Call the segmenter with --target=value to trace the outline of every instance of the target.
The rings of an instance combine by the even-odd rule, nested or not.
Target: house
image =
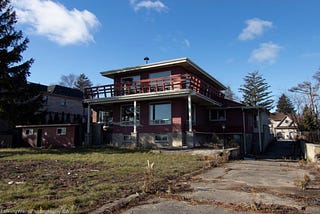
[[[298,134],[297,125],[294,121],[290,116],[283,113],[277,112],[273,112],[275,113],[271,113],[269,118],[271,123],[270,126],[270,130],[276,139],[285,140],[293,140],[296,138]]]
[[[15,127],[21,129],[22,136],[22,140],[26,143],[32,147],[42,147],[46,148],[51,147],[59,147],[72,148],[81,146],[81,142],[80,125],[78,124],[46,124],[42,125],[19,125]]]
[[[267,145],[269,138],[269,131],[267,119],[264,109],[259,107],[247,107],[233,101],[224,98],[224,91],[226,87],[220,82],[189,59],[184,58],[170,60],[101,72],[102,76],[113,79],[114,83],[112,84],[86,88],[83,102],[88,108],[88,114],[86,136],[86,143],[107,142],[117,147],[128,146],[135,146],[165,148],[191,148],[211,145],[217,141],[223,144],[234,143],[241,147],[244,153],[254,150],[261,152]]]
[[[86,112],[83,107],[82,103],[83,95],[83,91],[73,88],[66,87],[58,85],[52,85],[48,86],[40,84],[30,83],[29,84],[36,88],[40,92],[43,97],[43,108],[38,111],[46,111],[46,115],[44,119],[43,124],[62,123],[79,123],[83,121],[83,116]]]
[[[39,91],[43,98],[44,103],[42,109],[39,109],[39,112],[44,112],[45,114],[41,123],[37,124],[27,124],[17,125],[16,128],[20,130],[22,141],[25,144],[34,147],[65,147],[70,148],[80,146],[82,145],[82,127],[81,125],[84,121],[86,112],[82,104],[83,92],[79,90],[58,85],[47,86],[33,83],[28,84]]]

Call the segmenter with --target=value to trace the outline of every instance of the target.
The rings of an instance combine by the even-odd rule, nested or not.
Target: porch
[[[224,94],[217,90],[213,85],[206,82],[194,75],[190,74],[179,74],[175,75],[171,75],[166,77],[145,79],[134,81],[124,81],[124,82],[105,85],[92,87],[85,89],[85,99],[93,100],[116,97],[123,96],[144,94],[158,92],[164,92],[181,90],[185,89],[189,89],[208,98],[215,100],[215,99],[224,97]]]

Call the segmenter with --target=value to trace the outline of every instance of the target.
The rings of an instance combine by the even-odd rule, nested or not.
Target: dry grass
[[[155,190],[167,189],[167,183],[180,176],[203,168],[208,162],[196,156],[155,153],[150,153],[146,151],[124,150],[116,150],[105,148],[92,148],[88,149],[64,150],[50,149],[46,150],[36,149],[0,149],[0,210],[10,211],[22,210],[26,211],[43,209],[58,212],[84,212],[84,213],[97,208],[104,204],[137,192],[141,192],[145,186],[146,182],[146,168],[147,160],[154,164],[152,168],[152,186]]]

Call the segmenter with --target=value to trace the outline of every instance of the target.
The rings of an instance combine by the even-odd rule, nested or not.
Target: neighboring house
[[[44,148],[53,147],[61,147],[72,148],[76,147],[81,146],[81,142],[80,125],[78,124],[48,124],[44,125],[22,125],[16,127],[21,129],[22,136],[22,140],[29,145],[33,147],[46,147]]]
[[[39,90],[43,97],[44,102],[43,107],[40,111],[46,111],[46,116],[43,122],[44,124],[61,123],[80,123],[83,121],[83,117],[86,112],[83,107],[82,102],[83,96],[83,92],[77,89],[62,86],[58,85],[53,85],[49,86],[38,84],[30,83]]]
[[[276,112],[272,113],[271,113],[269,117],[271,123],[270,126],[270,130],[276,139],[285,140],[294,140],[297,136],[298,132],[297,129],[297,125],[290,116],[282,113]]]
[[[17,128],[21,130],[22,140],[33,147],[74,147],[82,145],[82,126],[79,125],[84,121],[86,112],[82,104],[83,92],[77,89],[75,89],[57,85],[47,86],[39,84],[29,83],[33,87],[37,88],[43,97],[44,103],[42,109],[39,109],[40,112],[44,112],[46,113],[41,124],[24,124],[16,126]]]
[[[88,114],[86,136],[86,143],[109,142],[115,146],[135,146],[169,148],[191,148],[209,145],[215,142],[217,136],[224,144],[231,142],[241,146],[243,153],[262,152],[269,141],[270,136],[266,111],[261,108],[244,106],[239,103],[225,99],[224,94],[225,86],[197,65],[187,58],[176,59],[120,69],[101,72],[102,76],[113,79],[113,84],[87,88],[85,94],[84,104],[88,106]]]

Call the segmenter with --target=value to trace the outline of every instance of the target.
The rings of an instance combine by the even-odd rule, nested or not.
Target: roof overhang
[[[107,98],[93,99],[86,99],[82,102],[91,105],[110,105],[116,103],[122,103],[136,101],[158,100],[177,98],[186,97],[189,95],[191,95],[193,101],[198,103],[202,103],[204,105],[210,105],[221,106],[221,103],[220,103],[201,94],[197,93],[192,90],[188,89],[180,89],[182,90],[165,91],[159,92],[155,92],[139,94],[135,94],[123,96],[116,96]]]
[[[226,90],[226,86],[225,86],[220,82],[193,62],[188,58],[180,58],[176,59],[170,60],[140,65],[138,66],[124,68],[100,72],[102,76],[108,77],[109,78],[114,79],[115,75],[121,74],[124,73],[140,71],[154,69],[165,68],[175,66],[181,66],[189,70],[191,69],[193,71],[199,72],[206,77],[211,81],[218,85],[220,88],[220,90]]]

